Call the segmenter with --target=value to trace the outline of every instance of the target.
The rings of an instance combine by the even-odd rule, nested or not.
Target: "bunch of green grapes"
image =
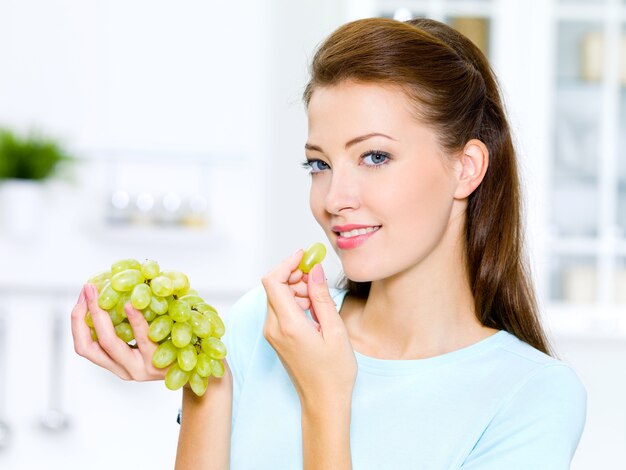
[[[118,337],[132,345],[134,341],[133,331],[126,317],[124,306],[130,301],[133,307],[142,312],[149,325],[148,337],[158,345],[152,357],[152,364],[159,369],[169,367],[165,377],[165,385],[172,390],[179,389],[188,382],[195,395],[201,396],[205,393],[209,376],[222,377],[224,373],[223,359],[226,355],[226,348],[221,339],[225,331],[224,324],[215,309],[201,298],[195,290],[190,289],[188,277],[180,271],[161,271],[158,262],[150,260],[140,263],[134,259],[125,259],[113,263],[110,270],[101,272],[90,278],[88,282],[95,285],[99,292],[98,305],[109,314]],[[90,313],[86,313],[85,320],[91,331],[92,339],[97,340]]]

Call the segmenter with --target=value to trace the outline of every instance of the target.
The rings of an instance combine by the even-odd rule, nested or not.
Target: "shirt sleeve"
[[[584,387],[574,371],[564,363],[543,365],[536,370],[518,387],[509,395],[483,433],[461,467],[462,470],[520,470],[524,469],[543,470],[568,470],[577,447],[586,421],[587,394]]]
[[[242,296],[223,317],[225,328],[225,333],[222,339],[227,349],[226,360],[231,370],[233,377],[233,421],[236,415],[239,396],[244,384],[247,370],[259,342],[263,337],[263,329],[267,313],[267,299],[265,291],[262,286],[257,286]]]

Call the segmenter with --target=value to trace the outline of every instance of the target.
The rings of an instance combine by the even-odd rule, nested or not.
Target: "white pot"
[[[30,180],[9,179],[11,180],[0,180],[0,234],[18,240],[25,240],[34,238],[39,233],[43,211],[44,192],[42,183]]]

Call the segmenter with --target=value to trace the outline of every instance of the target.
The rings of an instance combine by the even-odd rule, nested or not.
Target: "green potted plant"
[[[22,136],[6,128],[0,128],[0,217],[3,230],[19,237],[31,236],[36,230],[40,216],[43,199],[43,183],[55,176],[63,166],[73,160],[72,156],[64,150],[58,142],[39,133],[35,132]]]

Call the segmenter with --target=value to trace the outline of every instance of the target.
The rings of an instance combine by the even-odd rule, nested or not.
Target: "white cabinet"
[[[528,245],[542,312],[554,333],[626,337],[626,149],[626,0],[477,0],[371,1],[366,3],[350,1],[351,17],[382,16],[402,18],[425,16],[445,22],[467,34],[488,56],[500,80],[517,147],[526,202]]]

